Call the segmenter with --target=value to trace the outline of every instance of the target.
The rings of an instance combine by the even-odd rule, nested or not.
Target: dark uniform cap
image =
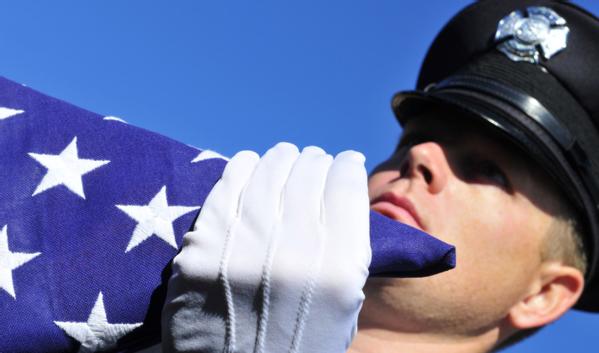
[[[394,97],[392,105],[399,122],[403,123],[434,104],[450,105],[468,117],[483,120],[498,128],[546,169],[578,209],[585,231],[584,246],[589,258],[585,289],[575,308],[599,312],[599,59],[599,19],[577,6],[564,1],[536,0],[482,0],[469,6],[456,15],[442,30],[435,39],[423,63],[415,91],[401,92]]]

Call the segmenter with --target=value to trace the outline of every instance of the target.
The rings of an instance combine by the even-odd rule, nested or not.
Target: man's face
[[[379,312],[399,328],[414,330],[471,330],[495,323],[505,317],[509,308],[524,296],[534,274],[541,262],[540,254],[541,242],[548,230],[554,213],[554,198],[547,196],[550,185],[541,171],[505,139],[485,126],[435,114],[414,118],[406,124],[399,147],[392,157],[377,168],[369,180],[369,193],[372,209],[390,217],[418,228],[456,246],[457,264],[455,269],[432,277],[417,279],[374,279],[367,283],[365,309]]]

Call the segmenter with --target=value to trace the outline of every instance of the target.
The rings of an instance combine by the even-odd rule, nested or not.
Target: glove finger
[[[327,236],[327,243],[322,257],[323,263],[317,279],[314,293],[312,297],[312,305],[305,326],[303,347],[318,347],[323,351],[345,352],[351,341],[353,330],[356,326],[358,315],[364,296],[362,289],[368,274],[368,265],[370,261],[369,228],[369,207],[367,187],[367,175],[364,165],[364,156],[351,150],[338,154],[329,171],[324,192],[324,226]],[[323,335],[322,327],[335,327],[335,330],[329,330]]]
[[[279,143],[268,151],[259,162],[244,191],[240,201],[241,209],[239,221],[235,228],[230,235],[230,251],[224,259],[223,263],[226,268],[224,280],[230,287],[230,299],[228,306],[229,348],[233,351],[252,352],[258,329],[258,321],[256,306],[261,297],[260,284],[263,268],[266,260],[274,226],[279,219],[281,194],[292,167],[299,154],[297,147],[288,143]]]
[[[274,256],[272,266],[274,279],[279,276],[288,277],[294,281],[283,280],[283,284],[292,282],[303,283],[310,275],[312,267],[319,258],[324,239],[321,227],[322,219],[323,190],[327,179],[327,174],[334,158],[327,154],[321,149],[313,145],[304,149],[294,165],[285,187],[283,201],[283,211],[281,221],[282,229],[278,229],[273,243],[275,247],[273,251]],[[306,258],[306,254],[310,254],[310,258]],[[305,264],[299,267],[298,264]]]
[[[235,222],[240,197],[245,186],[260,159],[256,153],[247,151],[237,153],[226,166],[221,178],[216,184],[204,202],[203,208],[194,226],[194,230],[185,235],[183,248],[173,261],[173,274],[170,279],[162,317],[162,339],[164,352],[185,351],[213,352],[209,348],[222,347],[226,344],[227,326],[226,321],[228,314],[222,287],[218,280],[221,269],[220,265],[222,257],[225,256],[226,235]]]
[[[325,153],[325,151],[315,146],[309,146],[304,149],[295,163],[285,186],[283,205],[283,217],[288,217],[312,220],[319,220],[324,189],[328,171],[333,160],[332,156]]]
[[[223,227],[231,222],[231,217],[235,217],[238,212],[239,202],[244,188],[247,184],[259,161],[259,157],[254,151],[241,151],[236,154],[226,166],[221,177],[210,192],[203,205],[200,213],[194,225],[194,230],[203,223],[215,224],[219,224]]]
[[[364,164],[365,158],[361,153],[352,151],[344,151],[337,155],[328,173],[324,194],[325,215],[327,221],[339,219],[344,220],[349,217],[356,215],[363,217],[368,217],[368,202],[367,173]]]
[[[251,220],[250,222],[255,229],[253,233],[257,236],[266,236],[271,229],[272,225],[279,214],[281,205],[281,195],[292,168],[299,154],[297,147],[293,144],[282,142],[267,151],[258,164],[243,195],[242,217],[246,220]]]
[[[335,246],[353,253],[356,249],[350,248],[354,246],[370,250],[369,233],[369,206],[367,182],[367,173],[364,165],[365,159],[361,153],[353,151],[346,151],[337,155],[329,171],[326,183],[324,199],[325,219],[328,229],[337,230],[330,233],[334,235],[330,240]],[[371,256],[368,252],[368,263]]]
[[[269,309],[263,311],[261,326],[268,320],[265,332],[267,336],[261,335],[258,340],[259,347],[264,345],[264,351],[269,352],[281,351],[296,352],[297,344],[301,339],[301,329],[306,314],[309,310],[309,297],[312,292],[311,281],[320,264],[324,237],[321,227],[321,209],[323,190],[327,173],[333,158],[318,147],[311,146],[304,149],[294,165],[284,190],[283,214],[273,241],[272,261],[265,269],[264,279],[271,279],[263,284],[263,288],[273,288],[264,292],[270,304]],[[268,337],[279,337],[275,341]]]
[[[296,146],[288,143],[279,143],[268,151],[257,165],[240,200],[241,213],[238,224],[231,236],[230,254],[228,258],[228,268],[227,272],[231,281],[248,287],[247,291],[252,292],[251,288],[258,286],[262,270],[272,235],[274,225],[279,219],[281,196],[283,188],[299,152]]]
[[[239,202],[243,190],[259,161],[259,156],[253,151],[241,151],[234,156],[226,166],[220,179],[215,185],[207,197],[192,231],[184,234],[182,251],[174,258],[174,264],[181,268],[196,271],[203,271],[206,276],[210,272],[214,276],[218,275],[212,267],[217,266],[219,261],[206,261],[206,256],[198,256],[200,252],[208,254],[210,258],[222,255],[225,241],[224,235],[232,224],[238,212]],[[201,267],[199,261],[203,263]]]

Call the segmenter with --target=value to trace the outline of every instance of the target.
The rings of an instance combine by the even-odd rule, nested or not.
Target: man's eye
[[[463,168],[465,178],[470,181],[492,183],[506,189],[511,189],[511,184],[505,173],[494,162],[486,160],[480,161],[465,161]]]

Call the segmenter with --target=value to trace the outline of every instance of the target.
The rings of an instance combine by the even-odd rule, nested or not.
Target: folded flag
[[[222,173],[227,160],[213,151],[196,149],[168,138],[130,125],[117,117],[97,115],[0,77],[0,326],[0,352],[92,352],[109,350],[130,351],[158,342],[160,335],[160,313],[169,276],[169,263],[178,251],[183,236],[191,227],[207,195]],[[455,253],[452,247],[424,233],[375,213],[371,213],[372,275],[391,276],[415,276],[432,274],[451,268],[455,263]]]

